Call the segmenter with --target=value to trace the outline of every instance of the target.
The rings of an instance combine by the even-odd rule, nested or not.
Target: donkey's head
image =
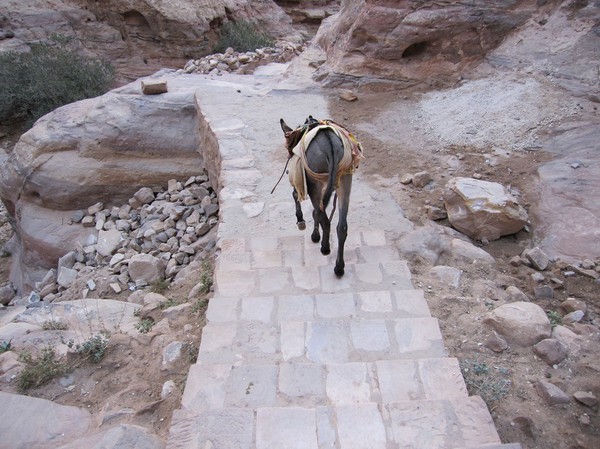
[[[310,129],[319,124],[318,120],[314,119],[311,114],[306,120],[304,124],[294,130],[287,125],[283,119],[280,119],[280,124],[285,136],[286,143],[286,147],[291,157],[293,148],[300,142],[305,132]]]
[[[285,145],[290,157],[294,148],[300,141],[304,132],[303,126],[294,130],[287,125],[283,119],[280,119],[280,124],[285,136]]]

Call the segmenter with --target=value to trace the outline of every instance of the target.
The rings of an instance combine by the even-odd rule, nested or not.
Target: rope
[[[287,159],[287,160],[282,173],[279,179],[273,188],[271,192],[271,194],[273,194],[276,188],[282,179],[285,173],[289,162],[291,158],[291,157]]]

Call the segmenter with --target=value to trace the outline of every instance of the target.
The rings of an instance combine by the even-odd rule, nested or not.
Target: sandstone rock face
[[[56,110],[39,120],[31,130],[24,134],[9,157],[5,160],[0,169],[0,196],[13,219],[15,238],[11,248],[18,266],[12,273],[24,273],[25,278],[12,280],[15,286],[30,285],[51,267],[56,266],[57,259],[78,246],[87,247],[102,228],[99,217],[89,227],[76,225],[68,226],[76,210],[85,210],[99,202],[109,204],[124,204],[143,186],[165,186],[170,178],[181,179],[196,175],[202,171],[204,160],[200,152],[198,118],[193,89],[152,96],[142,95],[139,81],[99,97],[70,104]]]
[[[513,234],[521,230],[526,224],[528,220],[527,212],[507,190],[500,184],[468,178],[453,178],[447,183],[444,193],[445,205],[450,223],[454,228],[475,239],[498,240],[501,236]]]
[[[66,36],[79,43],[82,51],[92,56],[105,58],[113,63],[119,76],[120,84],[152,73],[164,67],[181,67],[191,57],[199,57],[210,53],[218,37],[218,28],[227,21],[246,21],[257,23],[275,37],[299,42],[302,38],[292,27],[292,20],[273,0],[180,0],[167,2],[159,0],[139,0],[127,1],[111,0],[100,2],[89,0],[63,0],[57,3],[47,0],[9,0],[3,11],[3,29],[14,32],[14,37],[0,41],[0,51],[27,49],[29,44],[36,41],[44,41],[54,34]]]
[[[488,1],[424,2],[416,0],[344,0],[341,4],[340,12],[326,21],[317,34],[316,41],[326,50],[328,67],[324,69],[331,83],[360,79],[371,81],[395,81],[407,86],[455,83],[462,72],[480,62],[488,52],[498,46],[509,32],[522,24],[531,16],[535,9],[531,2],[515,0],[509,1]]]
[[[510,343],[524,347],[533,345],[544,339],[549,338],[552,331],[550,322],[543,309],[534,303],[526,302],[517,302],[500,306],[485,317],[483,322],[491,326],[494,330],[500,334]]]
[[[0,408],[0,432],[3,436],[2,446],[9,448],[22,448],[35,447],[41,441],[47,441],[49,446],[59,447],[64,443],[83,436],[95,426],[91,415],[85,410],[70,406],[63,406],[44,399],[39,399],[26,396],[0,392],[0,400],[2,404]],[[23,429],[19,432],[11,431],[15,429]]]

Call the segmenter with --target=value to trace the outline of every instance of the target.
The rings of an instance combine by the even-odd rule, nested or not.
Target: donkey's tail
[[[337,177],[341,158],[335,150],[335,143],[332,138],[333,133],[329,131],[325,133],[329,142],[329,153],[328,158],[330,161],[327,185],[323,193],[320,208],[323,211],[325,211],[328,205],[337,182]]]

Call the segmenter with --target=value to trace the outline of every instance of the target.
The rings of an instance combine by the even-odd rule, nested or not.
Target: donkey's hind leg
[[[293,189],[293,197],[295,205],[295,212],[297,220],[297,226],[299,230],[305,230],[306,228],[306,224],[304,220],[301,204],[298,198],[298,194],[296,190],[297,189]]]
[[[318,208],[313,209],[313,216],[315,224],[315,227],[311,236],[313,242],[317,243],[319,240],[319,226],[323,232],[323,236],[321,242],[321,252],[324,256],[330,254],[330,222],[327,216],[326,211],[322,211]]]
[[[348,227],[347,218],[352,181],[352,175],[349,174],[342,177],[340,181],[340,185],[337,190],[338,198],[338,210],[339,218],[337,227],[338,247],[336,262],[334,269],[334,273],[339,277],[343,276],[345,271],[344,252],[344,247],[347,236]]]

